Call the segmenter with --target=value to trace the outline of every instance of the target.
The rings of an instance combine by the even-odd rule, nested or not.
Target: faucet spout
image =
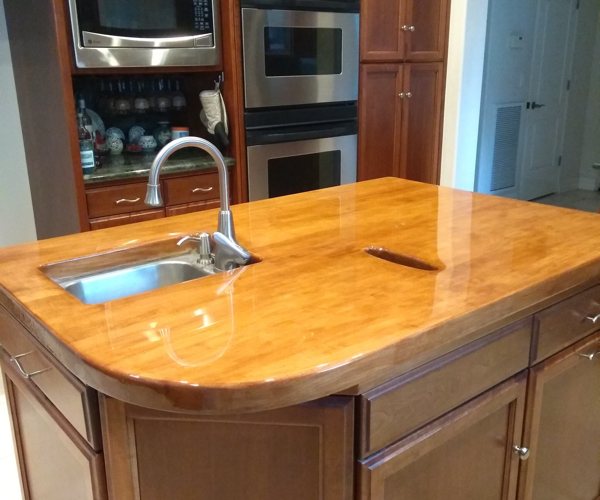
[[[218,220],[218,231],[224,234],[230,239],[235,242],[235,234],[233,220],[229,203],[229,181],[227,168],[223,157],[218,149],[210,142],[202,138],[189,136],[174,140],[163,147],[156,156],[151,167],[148,182],[145,203],[151,206],[162,206],[162,198],[160,193],[159,180],[160,170],[168,158],[176,151],[189,147],[193,147],[207,152],[215,162],[218,172],[219,179],[220,209]]]

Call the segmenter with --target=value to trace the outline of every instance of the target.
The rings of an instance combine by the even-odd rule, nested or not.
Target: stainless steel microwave
[[[69,5],[76,65],[83,68],[115,67],[196,66],[220,64],[219,0],[69,0]]]

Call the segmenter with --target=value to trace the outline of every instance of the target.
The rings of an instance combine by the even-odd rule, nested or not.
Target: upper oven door
[[[359,17],[358,13],[338,12],[323,12],[242,8],[244,76],[245,84],[245,105],[247,109],[267,107],[350,101],[356,101],[358,92],[358,57]]]
[[[163,48],[209,46],[213,45],[213,0],[69,0],[74,30],[78,36],[81,47],[117,47],[121,48],[136,47],[158,47]]]

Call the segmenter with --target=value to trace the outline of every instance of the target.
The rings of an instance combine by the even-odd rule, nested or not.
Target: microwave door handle
[[[171,48],[212,47],[213,43],[213,37],[212,33],[180,37],[160,38],[143,38],[107,35],[83,30],[82,35],[84,47],[95,48],[105,48],[109,47],[114,48]]]

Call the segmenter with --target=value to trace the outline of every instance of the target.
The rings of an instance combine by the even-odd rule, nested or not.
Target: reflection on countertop
[[[151,153],[126,153],[118,155],[108,155],[102,158],[102,166],[98,168],[91,174],[83,176],[85,185],[87,186],[102,182],[113,181],[122,179],[141,178],[147,178],[152,162],[158,152]],[[217,168],[209,155],[197,150],[182,150],[172,155],[163,166],[163,174],[205,170]],[[235,162],[233,158],[225,157],[226,166],[232,166]]]

